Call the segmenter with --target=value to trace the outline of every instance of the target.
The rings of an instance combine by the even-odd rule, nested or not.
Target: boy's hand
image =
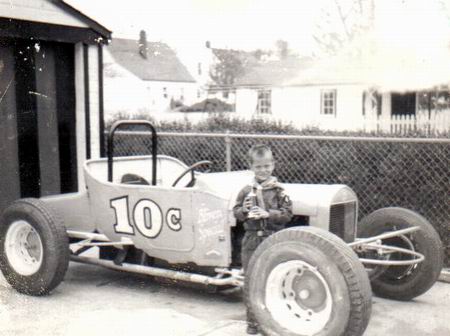
[[[245,198],[242,206],[243,206],[244,213],[245,212],[249,213],[250,212],[253,205],[253,203],[251,199],[247,197],[248,198]]]
[[[269,218],[269,213],[265,210],[257,206],[253,207],[252,207],[248,215],[248,218],[257,219],[262,219]]]

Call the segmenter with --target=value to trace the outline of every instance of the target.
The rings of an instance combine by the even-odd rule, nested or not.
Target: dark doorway
[[[17,132],[15,82],[14,57],[13,49],[7,42],[0,40],[0,161],[0,213],[9,202],[20,197],[20,187]]]
[[[411,93],[401,94],[393,93],[391,96],[391,107],[392,115],[416,115],[416,93]]]
[[[0,44],[0,75],[0,95],[7,99],[8,105],[0,106],[1,117],[0,134],[12,133],[6,138],[10,142],[4,142],[8,148],[2,148],[3,152],[13,153],[18,157],[14,163],[14,155],[8,167],[0,169],[2,181],[0,187],[4,192],[2,185],[13,179],[20,188],[16,186],[12,197],[0,195],[1,199],[24,197],[35,197],[77,191],[77,183],[75,108],[74,53],[74,44],[20,39],[1,39]]]
[[[38,132],[37,117],[36,94],[36,84],[34,51],[28,41],[22,40],[15,40],[13,45],[15,69],[16,106],[19,162],[19,168],[21,195],[23,197],[40,197],[40,180],[39,176],[40,172],[39,161]]]

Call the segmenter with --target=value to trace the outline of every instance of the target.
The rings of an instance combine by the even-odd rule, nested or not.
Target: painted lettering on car
[[[157,238],[162,231],[165,219],[167,227],[173,231],[180,231],[182,228],[182,222],[181,209],[175,208],[168,209],[164,218],[163,212],[157,203],[150,199],[141,199],[135,203],[130,215],[130,208],[128,196],[123,196],[110,200],[110,207],[114,210],[115,218],[114,229],[116,233],[132,235],[135,235],[136,230],[143,236],[147,238]]]

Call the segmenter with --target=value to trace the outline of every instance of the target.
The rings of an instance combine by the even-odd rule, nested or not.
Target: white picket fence
[[[364,130],[369,131],[383,132],[397,134],[404,134],[419,131],[427,133],[436,132],[440,133],[443,132],[450,131],[450,110],[435,112],[430,115],[426,112],[422,112],[415,115],[394,115],[389,117],[373,119],[366,119],[363,121],[364,125]]]

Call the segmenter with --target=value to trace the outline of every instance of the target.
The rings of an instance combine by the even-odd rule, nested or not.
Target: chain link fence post
[[[231,171],[231,139],[229,130],[226,131],[225,140],[225,151],[226,171]]]

